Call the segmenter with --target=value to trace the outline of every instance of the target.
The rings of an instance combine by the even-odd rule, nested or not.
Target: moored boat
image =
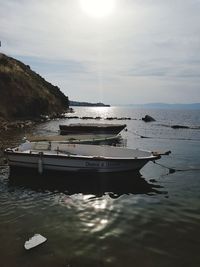
[[[11,169],[16,167],[37,169],[39,173],[43,173],[45,171],[54,171],[87,172],[102,173],[130,171],[134,170],[138,171],[148,162],[160,158],[160,154],[154,154],[153,152],[136,149],[131,149],[119,147],[78,144],[66,144],[65,142],[51,141],[47,142],[26,142],[18,147],[11,149],[7,149],[4,151]]]
[[[60,134],[64,135],[71,134],[113,134],[113,135],[117,134],[121,131],[126,127],[126,124],[112,124],[94,123],[75,123],[77,124],[59,125],[60,130]]]
[[[83,144],[90,144],[111,145],[119,143],[122,139],[121,135],[110,135],[106,134],[104,135],[84,134],[80,135],[76,134],[78,135],[60,135],[32,136],[27,136],[27,140],[32,142],[45,141],[60,141],[68,143]]]

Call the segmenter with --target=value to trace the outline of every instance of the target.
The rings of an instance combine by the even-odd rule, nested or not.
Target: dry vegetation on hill
[[[38,74],[31,70],[30,67],[15,59],[0,53],[0,117],[7,119],[15,119],[36,118],[41,115],[53,115],[61,113],[65,111],[69,107],[69,103],[68,99],[60,90],[57,86],[53,86],[52,84],[48,82]]]

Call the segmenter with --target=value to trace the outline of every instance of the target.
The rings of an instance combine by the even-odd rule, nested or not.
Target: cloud
[[[200,99],[200,95],[197,92],[200,74],[200,56],[199,52],[200,42],[199,32],[200,28],[200,1],[194,0],[175,1],[153,0],[120,0],[116,1],[116,8],[112,16],[99,20],[87,17],[80,8],[79,0],[61,0],[57,1],[49,0],[9,0],[5,1],[0,0],[0,38],[2,42],[1,51],[12,56],[19,58],[51,82],[57,84],[71,98],[92,101],[100,101],[116,103],[129,101],[132,96],[133,101],[141,102],[151,100],[155,102],[166,102],[172,98],[163,91],[167,89],[184,102]]]

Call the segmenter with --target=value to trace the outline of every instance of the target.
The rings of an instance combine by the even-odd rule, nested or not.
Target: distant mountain
[[[97,107],[110,107],[110,105],[105,104],[98,102],[100,103],[95,103],[83,102],[73,101],[69,100],[69,105],[72,106],[82,106]]]
[[[55,86],[48,82],[38,74],[31,70],[30,67],[15,59],[7,56],[4,54],[0,53],[0,117],[7,119],[35,118],[41,115],[53,115],[64,112],[69,106],[68,97],[63,94],[57,86]]]
[[[176,104],[160,103],[148,103],[146,104],[133,104],[127,105],[135,108],[152,109],[181,109],[187,109],[189,110],[200,109],[200,103],[184,104]]]

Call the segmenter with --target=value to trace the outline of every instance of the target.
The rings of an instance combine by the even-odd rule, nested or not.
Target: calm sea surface
[[[122,132],[125,146],[132,148],[139,148],[157,151],[173,151],[169,156],[163,156],[157,163],[161,164],[148,163],[139,174],[121,174],[85,177],[68,175],[64,179],[57,176],[44,178],[37,176],[33,177],[29,174],[8,176],[8,168],[0,166],[0,267],[26,266],[71,267],[87,266],[162,267],[200,267],[200,111],[162,110],[141,110],[119,107],[111,107],[109,108],[75,108],[75,113],[69,115],[83,117],[83,116],[102,117],[98,121],[104,123],[126,123],[128,130]],[[21,142],[22,137],[28,133],[39,134],[53,134],[58,132],[58,125],[62,123],[87,122],[96,122],[96,120],[62,119],[42,123],[28,131],[23,130],[1,134],[0,139],[2,147],[12,146]],[[30,251],[25,251],[23,243],[36,233],[40,233],[48,239],[46,243]],[[157,120],[152,123],[145,123],[141,119],[147,113]],[[132,120],[103,120],[108,117],[128,117]],[[171,129],[172,125],[188,125],[191,129]],[[163,166],[171,167],[171,172]]]

